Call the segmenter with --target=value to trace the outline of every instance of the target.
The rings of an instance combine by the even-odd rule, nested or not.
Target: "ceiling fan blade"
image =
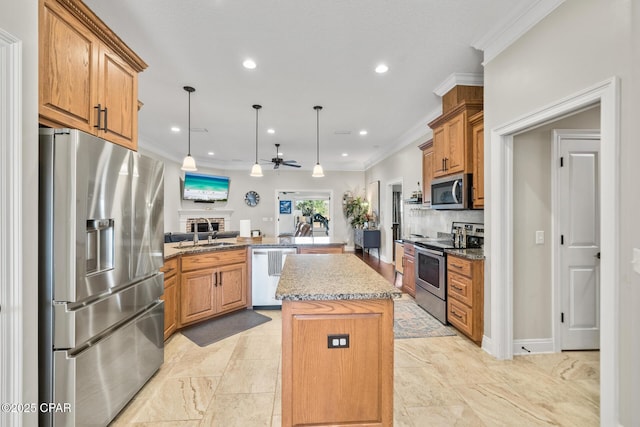
[[[281,163],[275,163],[274,161],[274,165],[273,169],[278,169],[280,164]]]
[[[301,167],[301,165],[296,163],[291,163],[283,162],[282,164],[286,166],[294,167],[299,168]]]

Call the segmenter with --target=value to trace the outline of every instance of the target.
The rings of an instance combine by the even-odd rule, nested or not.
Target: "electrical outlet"
[[[634,271],[639,274],[640,274],[640,249],[636,248],[633,248],[633,258],[632,262]]]
[[[536,231],[535,236],[535,241],[537,245],[541,245],[544,244],[544,231]]]
[[[334,335],[328,335],[328,348],[332,349],[333,348],[349,348],[349,335],[347,334],[338,334]]]

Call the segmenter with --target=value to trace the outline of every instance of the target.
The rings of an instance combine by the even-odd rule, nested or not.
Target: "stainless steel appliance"
[[[453,222],[451,237],[437,239],[423,238],[412,238],[415,248],[416,303],[443,323],[447,325],[447,295],[446,284],[447,278],[446,269],[446,249],[463,248],[480,248],[483,244],[484,228],[483,224],[462,223]]]
[[[472,209],[472,204],[471,192],[472,184],[472,174],[459,174],[431,180],[431,209]]]
[[[282,267],[283,267],[287,255],[296,254],[298,250],[294,247],[283,248],[273,247],[261,247],[252,249],[252,306],[255,308],[279,308],[282,304],[282,300],[275,300],[275,294],[278,284]]]
[[[60,129],[40,129],[39,350],[39,401],[68,404],[70,412],[41,412],[39,422],[40,426],[106,426],[163,363],[163,340],[164,306],[159,298],[163,292],[163,274],[158,272],[163,263],[163,181],[164,167],[162,163],[76,130]]]

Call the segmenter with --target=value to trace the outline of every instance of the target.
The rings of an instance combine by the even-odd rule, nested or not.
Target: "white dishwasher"
[[[282,305],[282,301],[274,299],[279,280],[281,271],[287,255],[296,254],[298,250],[294,247],[258,247],[252,249],[252,306],[255,308],[275,308]]]

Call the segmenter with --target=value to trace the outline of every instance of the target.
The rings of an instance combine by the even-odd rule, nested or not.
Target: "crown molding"
[[[476,49],[484,52],[484,57],[483,66],[487,64],[503,51],[507,48],[564,2],[566,0],[537,0],[525,4],[520,8],[515,10],[504,18],[500,23],[482,37],[471,45]]]
[[[441,97],[443,96],[453,88],[458,85],[471,86],[484,86],[484,81],[483,74],[475,73],[453,73],[450,75],[433,90],[435,94]]]

